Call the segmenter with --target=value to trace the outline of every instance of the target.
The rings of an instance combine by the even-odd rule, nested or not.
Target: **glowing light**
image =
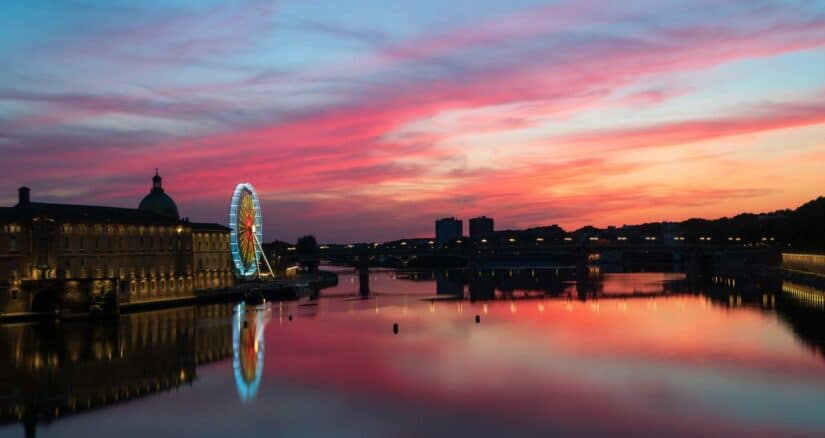
[[[242,183],[237,185],[233,194],[230,206],[229,220],[230,236],[230,249],[237,274],[241,277],[250,278],[256,275],[258,271],[258,264],[261,254],[258,242],[262,242],[262,222],[260,206],[257,194],[250,183]]]
[[[259,389],[263,372],[264,360],[264,327],[267,321],[264,317],[264,312],[258,311],[252,323],[244,327],[246,312],[245,304],[241,303],[235,306],[235,311],[233,327],[233,364],[234,378],[241,402],[248,402],[254,399]]]

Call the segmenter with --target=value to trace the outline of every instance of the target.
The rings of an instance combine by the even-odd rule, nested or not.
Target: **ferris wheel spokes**
[[[230,248],[234,265],[239,277],[250,279],[261,276],[260,259],[262,253],[270,275],[275,276],[267,259],[260,242],[262,238],[262,219],[260,205],[257,194],[253,186],[248,183],[241,183],[236,186],[231,202],[229,216],[230,240]]]

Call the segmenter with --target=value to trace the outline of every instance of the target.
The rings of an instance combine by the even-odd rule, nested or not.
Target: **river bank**
[[[130,313],[197,304],[228,302],[235,302],[244,300],[255,301],[286,301],[295,300],[316,295],[322,289],[337,285],[338,274],[331,271],[317,271],[313,272],[297,272],[289,279],[244,281],[238,283],[231,287],[196,291],[192,294],[168,297],[149,297],[134,301],[121,301],[117,299],[104,308],[81,311],[68,311],[63,308],[48,312],[0,312],[0,324],[59,319],[59,320],[98,319],[115,318],[122,313]]]

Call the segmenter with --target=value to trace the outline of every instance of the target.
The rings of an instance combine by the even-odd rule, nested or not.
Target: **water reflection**
[[[231,305],[210,305],[163,311],[124,315],[117,324],[75,322],[7,325],[0,327],[0,346],[4,359],[0,361],[0,422],[23,422],[27,436],[34,436],[38,423],[49,423],[61,417],[126,401],[192,384],[198,366],[227,358],[231,353],[231,328],[227,322],[231,315]]]
[[[515,314],[518,310],[517,299],[539,300],[536,308],[543,309],[545,299],[563,298],[590,302],[588,307],[596,311],[601,308],[598,300],[620,300],[618,307],[626,312],[631,308],[628,299],[703,295],[709,298],[712,304],[728,308],[748,307],[777,314],[799,338],[806,345],[825,356],[825,286],[822,281],[804,277],[786,278],[773,272],[737,272],[713,275],[705,279],[680,272],[645,272],[635,273],[605,272],[596,265],[584,270],[565,268],[515,268],[476,270],[441,270],[417,271],[373,270],[369,276],[370,282],[380,285],[373,294],[379,301],[369,305],[375,308],[382,298],[386,306],[393,306],[395,302],[385,297],[395,295],[392,290],[401,290],[403,295],[419,295],[423,297],[446,296],[480,302],[499,300],[510,301],[506,309]],[[340,285],[321,294],[338,296],[345,295],[358,285],[358,279],[351,271],[341,270]],[[432,314],[444,304],[431,302],[427,310]],[[653,301],[645,305],[654,310],[657,304]],[[568,303],[564,307],[572,312],[575,306]],[[488,313],[488,305],[482,305],[482,313]]]
[[[398,271],[379,269],[371,271],[367,281],[379,287],[372,287],[373,295],[406,293],[427,295],[450,296],[478,301],[501,299],[531,298],[539,296],[558,297],[575,297],[580,300],[595,299],[602,297],[637,296],[644,295],[649,296],[668,293],[676,293],[701,289],[688,283],[686,274],[659,272],[625,274],[617,272],[604,272],[599,266],[592,266],[582,270],[571,268],[513,268],[462,270]],[[323,295],[329,296],[349,292],[364,276],[362,270],[357,277],[349,270],[342,270],[338,286],[330,290],[325,290]]]
[[[51,430],[59,435],[110,434],[95,427],[102,419],[123,428],[122,436],[142,436],[186,428],[192,434],[216,436],[231,434],[236,423],[249,420],[245,433],[266,432],[281,426],[286,434],[371,436],[436,434],[593,436],[617,433],[641,436],[675,435],[820,436],[825,429],[825,343],[824,292],[821,284],[760,274],[715,275],[706,282],[677,273],[586,273],[582,278],[573,271],[528,268],[481,271],[420,272],[370,271],[371,298],[360,299],[359,272],[343,273],[339,285],[312,302],[275,303],[262,306],[220,304],[122,316],[118,324],[73,323],[0,326],[0,421],[24,425],[26,434]],[[95,412],[66,422],[54,421],[78,412]],[[123,409],[98,409],[138,399]],[[174,410],[158,422],[140,420]],[[392,323],[400,323],[399,335],[392,334]]]
[[[265,344],[264,339],[265,328],[269,321],[270,309],[260,308],[247,309],[246,303],[240,303],[235,306],[233,326],[233,366],[235,382],[241,401],[246,402],[254,400],[259,389],[263,373]]]
[[[797,337],[805,344],[825,359],[825,291],[816,287],[791,281],[784,281],[782,285],[782,294],[779,300],[773,301],[776,312],[784,323],[788,325]]]

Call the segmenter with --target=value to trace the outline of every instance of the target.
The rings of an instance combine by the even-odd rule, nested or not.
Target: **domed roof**
[[[144,197],[140,203],[138,209],[153,212],[160,215],[171,217],[179,220],[179,214],[178,209],[173,199],[164,192],[161,183],[162,179],[158,174],[156,169],[156,175],[152,178],[153,182],[152,188],[149,194]]]

